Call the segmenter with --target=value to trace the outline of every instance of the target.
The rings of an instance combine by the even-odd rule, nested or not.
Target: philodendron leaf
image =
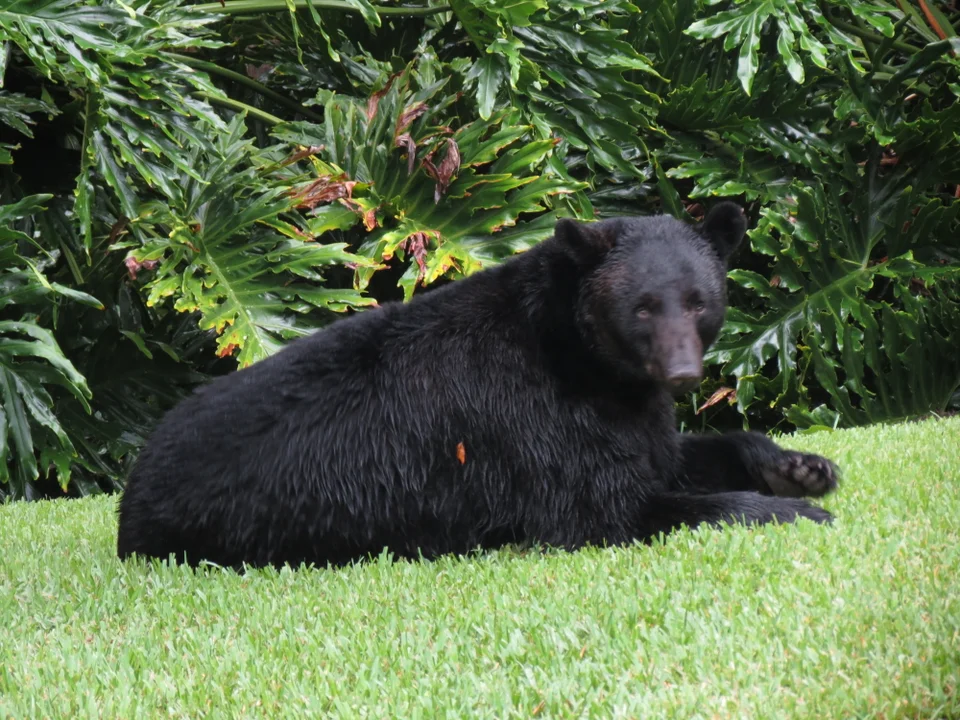
[[[777,43],[777,49],[780,56],[784,62],[789,74],[794,81],[798,83],[803,83],[805,75],[803,65],[801,60],[795,49],[796,38],[788,22],[779,21],[781,31]]]
[[[480,117],[485,120],[491,117],[504,76],[502,60],[497,55],[486,55],[476,62],[465,78],[465,83],[469,84],[476,83]]]
[[[37,479],[41,469],[37,463],[38,448],[57,448],[61,460],[57,463],[59,483],[65,489],[70,479],[70,465],[65,459],[77,455],[71,441],[53,410],[54,402],[46,387],[59,386],[66,389],[90,411],[88,400],[91,396],[86,380],[65,356],[51,333],[46,329],[31,321],[0,321],[0,483],[12,483],[12,495],[23,496],[29,484]]]
[[[501,242],[497,234],[522,225],[525,214],[532,218],[549,209],[553,197],[578,190],[584,186],[549,170],[549,159],[558,141],[534,138],[531,126],[508,124],[505,112],[496,112],[489,120],[477,119],[454,130],[445,126],[438,133],[435,116],[454,99],[440,94],[445,84],[439,81],[423,88],[418,85],[413,64],[372,95],[377,98],[375,115],[368,116],[366,102],[337,95],[329,96],[325,108],[326,124],[290,123],[277,128],[277,136],[307,147],[322,147],[315,162],[325,201],[316,207],[315,227],[351,227],[343,208],[353,210],[356,224],[365,232],[358,251],[368,262],[357,266],[357,287],[364,289],[374,273],[398,256],[408,265],[399,283],[408,299],[419,285],[426,285],[442,277],[460,277],[480,269],[550,234],[553,226],[537,226]]]
[[[117,39],[116,29],[133,23],[128,13],[119,6],[82,4],[71,0],[19,0],[15,2],[0,3],[0,31],[5,38],[19,47],[47,77],[52,79],[65,73],[61,58],[65,58],[70,70],[84,76],[94,83],[101,84],[107,80],[110,61],[123,61],[136,53]]]
[[[820,68],[828,68],[828,50],[843,54],[852,66],[866,73],[859,59],[866,56],[861,42],[837,26],[821,11],[816,3],[801,3],[796,0],[748,0],[718,14],[695,21],[684,32],[698,39],[724,39],[723,48],[728,51],[739,46],[737,76],[745,92],[751,94],[755,77],[760,66],[759,50],[761,35],[778,27],[777,52],[792,79],[800,84],[805,76],[801,58],[795,48],[796,44]],[[843,2],[858,17],[878,30],[882,36],[892,37],[894,29],[891,15],[900,11],[892,5]],[[812,28],[827,35],[832,42],[830,49],[814,36]]]
[[[944,407],[960,384],[960,355],[947,349],[960,339],[960,313],[954,305],[960,292],[960,271],[956,266],[919,262],[916,254],[939,238],[956,237],[960,209],[930,202],[918,207],[912,191],[884,200],[884,192],[872,196],[878,203],[863,213],[877,222],[857,225],[848,222],[851,209],[844,203],[840,189],[796,188],[797,204],[780,203],[764,210],[760,223],[750,234],[754,245],[776,255],[775,282],[768,282],[756,273],[735,269],[729,275],[736,284],[764,300],[765,311],[756,313],[734,307],[729,310],[725,330],[707,360],[724,365],[721,372],[738,377],[737,399],[740,410],[747,414],[756,399],[757,379],[775,376],[782,397],[799,393],[801,409],[806,401],[802,373],[807,367],[831,398],[831,405],[843,424],[856,424],[908,416],[932,407]],[[875,262],[862,262],[874,246],[886,247],[888,255]],[[917,224],[901,221],[903,207],[916,206]],[[807,417],[802,410],[791,410],[793,420]]]
[[[268,184],[248,162],[249,141],[244,139],[243,117],[234,119],[227,133],[217,138],[214,154],[197,147],[187,157],[200,181],[187,180],[174,197],[176,205],[147,207],[136,221],[150,228],[163,229],[131,255],[138,262],[158,261],[153,279],[147,284],[149,306],[173,297],[176,310],[199,313],[201,328],[216,331],[220,355],[234,355],[243,367],[277,352],[284,340],[309,334],[319,326],[318,317],[307,314],[313,309],[337,312],[374,303],[354,290],[320,289],[315,284],[323,281],[323,269],[332,264],[365,265],[365,259],[346,251],[343,245],[327,245],[283,219],[306,197],[284,186]],[[335,226],[348,226],[341,211]],[[331,229],[320,223],[317,231]]]
[[[589,160],[611,171],[640,177],[642,173],[626,157],[647,152],[641,136],[645,131],[658,132],[652,120],[660,99],[636,79],[639,74],[663,80],[651,59],[639,53],[622,28],[640,11],[630,0],[579,0],[575,3],[517,2],[503,4],[470,0],[457,0],[451,6],[480,53],[466,74],[464,83],[474,96],[481,119],[492,119],[497,109],[512,110],[542,138],[559,137],[588,153]]]

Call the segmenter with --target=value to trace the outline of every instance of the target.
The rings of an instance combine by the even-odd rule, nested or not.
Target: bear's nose
[[[699,383],[701,379],[700,374],[693,367],[672,372],[667,378],[667,382],[674,393],[680,394],[688,392],[694,389]]]

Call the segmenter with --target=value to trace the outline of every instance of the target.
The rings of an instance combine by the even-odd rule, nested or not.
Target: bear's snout
[[[674,368],[668,372],[666,380],[673,391],[679,394],[685,393],[693,390],[700,382],[702,378],[702,368],[691,365],[687,365]]]
[[[695,323],[674,320],[662,323],[655,331],[654,353],[660,370],[658,381],[676,395],[684,394],[696,388],[703,378],[703,347]]]
[[[701,374],[692,368],[684,368],[667,377],[667,382],[672,392],[677,395],[686,393],[695,389],[700,382],[702,378]]]

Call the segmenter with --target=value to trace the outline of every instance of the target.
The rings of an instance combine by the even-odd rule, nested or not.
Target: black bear
[[[746,219],[740,207],[724,201],[696,227],[670,217],[620,218],[585,224],[562,218],[551,238],[500,265],[414,298],[343,319],[250,367],[210,382],[165,416],[136,462],[119,507],[118,553],[234,567],[291,564],[339,565],[388,550],[400,558],[428,558],[523,541],[562,548],[644,541],[683,525],[790,522],[800,517],[828,523],[830,514],[798,497],[823,495],[836,487],[838,470],[827,458],[784,451],[763,435],[750,432],[706,437],[678,433],[673,395],[693,389],[702,377],[702,357],[722,326],[726,304],[726,261],[745,235]]]

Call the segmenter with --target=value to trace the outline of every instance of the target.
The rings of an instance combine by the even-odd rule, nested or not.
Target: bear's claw
[[[786,451],[772,466],[761,470],[762,477],[776,496],[787,497],[821,497],[836,489],[839,477],[839,469],[830,460],[817,455]]]

